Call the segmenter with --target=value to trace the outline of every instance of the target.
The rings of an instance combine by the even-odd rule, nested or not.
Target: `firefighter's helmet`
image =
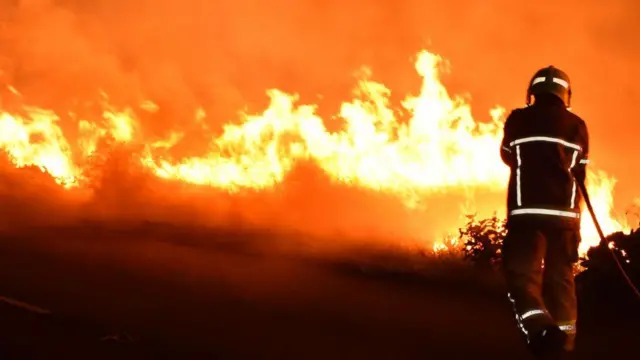
[[[545,93],[552,94],[560,98],[564,103],[567,108],[570,108],[572,91],[569,77],[565,72],[553,66],[548,66],[548,67],[538,70],[532,78],[528,87],[526,103],[530,105],[532,101],[532,97],[536,95]]]

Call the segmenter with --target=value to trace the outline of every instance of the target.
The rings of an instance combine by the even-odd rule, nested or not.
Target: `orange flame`
[[[501,138],[504,109],[498,106],[490,112],[491,121],[480,123],[472,118],[470,105],[459,97],[451,97],[439,78],[446,62],[442,58],[426,51],[418,53],[415,68],[423,82],[418,96],[409,96],[402,102],[403,112],[396,111],[390,104],[390,90],[383,84],[370,80],[368,72],[358,84],[352,101],[343,103],[338,116],[345,121],[343,129],[337,132],[328,132],[314,105],[296,105],[297,96],[277,90],[269,90],[270,105],[261,115],[245,115],[242,123],[224,125],[222,134],[212,138],[208,152],[200,156],[173,159],[166,150],[179,143],[184,134],[175,132],[165,139],[149,139],[141,132],[138,113],[132,108],[118,110],[105,103],[101,119],[77,120],[77,139],[71,142],[57,123],[58,115],[48,110],[25,106],[20,114],[0,112],[0,145],[17,167],[33,165],[50,174],[62,186],[69,188],[86,186],[85,162],[98,148],[99,142],[109,139],[123,143],[136,143],[145,147],[139,163],[161,178],[214,187],[234,192],[243,188],[260,189],[270,188],[282,182],[286,174],[300,161],[312,161],[335,181],[395,195],[410,208],[420,205],[428,194],[478,187],[500,190],[505,188],[508,170],[500,160],[498,150]],[[611,232],[625,227],[611,216],[614,179],[602,172],[590,172],[589,189],[605,231]],[[582,251],[597,243],[597,235],[588,221],[584,226]],[[148,100],[139,106],[141,111],[154,112],[159,108]],[[195,115],[197,121],[202,121],[204,113],[199,109]]]
[[[618,231],[629,231],[629,226],[623,221],[617,220],[612,216],[613,200],[613,190],[616,180],[602,171],[588,172],[587,183],[587,188],[594,210],[597,219],[605,235]],[[584,255],[590,247],[598,245],[600,238],[590,213],[586,207],[581,215],[582,219],[581,228],[582,242],[580,246],[580,253]]]

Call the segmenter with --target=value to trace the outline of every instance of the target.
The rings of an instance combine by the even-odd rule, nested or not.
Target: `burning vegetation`
[[[350,71],[369,62],[352,63],[336,58],[320,67],[300,54],[314,56],[329,52],[318,45],[335,45],[331,52],[348,54],[354,40],[337,41],[332,35],[345,33],[342,27],[331,28],[327,24],[360,21],[358,28],[377,29],[380,18],[391,23],[425,22],[408,15],[416,4],[408,3],[391,20],[388,9],[367,5],[370,14],[357,19],[335,15],[349,13],[341,1],[315,14],[311,2],[251,3],[256,12],[241,12],[248,4],[221,6],[193,0],[192,7],[168,0],[149,6],[146,2],[115,1],[87,6],[81,1],[40,1],[17,1],[2,7],[0,38],[4,51],[0,59],[0,148],[2,152],[0,193],[8,210],[1,223],[4,227],[31,222],[104,218],[156,220],[230,226],[252,226],[299,230],[340,239],[348,237],[383,238],[428,250],[456,249],[448,240],[471,211],[482,217],[502,208],[508,171],[498,154],[506,108],[497,106],[473,113],[468,95],[454,95],[442,82],[450,66],[444,58],[428,50],[420,51],[403,67],[409,52],[390,51],[393,68],[407,67],[408,76],[394,75],[385,79],[379,68],[363,68],[355,78],[347,81],[351,94],[325,94],[338,97],[336,104],[304,95],[311,90],[327,93],[329,88],[306,86],[312,81],[292,69],[282,81],[264,75],[268,66],[256,67],[254,63],[283,63],[282,67],[298,63],[318,81],[331,72],[344,79],[344,61]],[[613,193],[616,179],[595,164],[589,170],[587,187],[606,234],[631,229],[625,218],[614,215]],[[388,29],[371,35],[358,53],[399,43]],[[245,100],[240,93],[251,91],[258,73],[279,86],[258,89],[264,103]],[[582,255],[598,242],[598,235],[584,213]],[[406,78],[411,92],[392,93],[396,78]],[[292,28],[303,25],[315,42],[297,39]],[[316,23],[304,16],[309,13],[330,21]],[[257,45],[270,56],[259,57]],[[273,15],[273,19],[260,16],[261,10]],[[354,33],[359,42],[364,34]],[[200,36],[206,28],[208,39]]]
[[[15,168],[34,167],[51,177],[64,191],[86,199],[95,196],[96,182],[105,181],[107,160],[120,156],[119,175],[107,180],[113,183],[135,182],[132,177],[137,173],[158,179],[157,184],[180,184],[180,190],[191,184],[202,193],[208,189],[231,196],[251,192],[271,192],[286,185],[287,176],[300,164],[309,164],[322,172],[333,184],[380,193],[398,199],[408,211],[422,208],[432,195],[481,189],[499,192],[505,187],[508,171],[497,153],[501,139],[504,109],[500,107],[490,110],[490,121],[480,122],[473,120],[470,106],[463,98],[450,95],[439,77],[446,63],[441,57],[425,50],[417,54],[414,67],[422,83],[419,95],[405,97],[399,110],[390,103],[390,91],[384,84],[374,81],[369,74],[358,81],[353,100],[342,103],[337,118],[343,122],[339,130],[329,131],[313,105],[298,104],[296,96],[274,89],[267,92],[270,102],[261,114],[244,114],[239,121],[226,124],[217,132],[209,127],[205,110],[195,107],[191,118],[185,120],[193,131],[207,134],[211,141],[201,155],[179,156],[172,150],[184,145],[190,134],[179,128],[173,129],[163,137],[147,133],[143,123],[161,108],[148,99],[133,106],[121,108],[111,105],[105,93],[98,102],[85,104],[83,108],[71,108],[63,113],[30,105],[14,87],[8,87],[3,99],[11,104],[0,113],[0,147]],[[628,229],[626,224],[612,215],[614,178],[598,168],[588,174],[588,187],[605,232],[611,233]],[[598,243],[597,232],[584,213],[582,254]],[[60,126],[62,116],[73,128]],[[447,246],[441,242],[434,245],[436,251]]]

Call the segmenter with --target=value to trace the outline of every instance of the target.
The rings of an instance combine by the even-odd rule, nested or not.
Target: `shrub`
[[[473,262],[480,267],[495,267],[499,265],[501,258],[501,249],[504,238],[506,234],[506,220],[500,219],[495,214],[493,217],[481,220],[477,220],[476,215],[467,215],[468,221],[464,228],[459,229],[459,244],[461,244],[465,259]]]
[[[496,215],[479,221],[475,215],[467,215],[468,220],[464,227],[459,229],[458,243],[465,259],[479,264],[484,263],[495,265],[500,263],[501,257],[501,248],[507,232],[506,227],[506,220],[500,219]],[[640,263],[640,227],[627,234],[619,232],[607,235],[607,242],[617,257],[629,271],[639,272]],[[594,267],[609,268],[613,266],[617,266],[609,248],[605,246],[597,246],[589,250],[586,257],[581,259],[581,265],[585,268]],[[631,259],[638,259],[636,262]]]

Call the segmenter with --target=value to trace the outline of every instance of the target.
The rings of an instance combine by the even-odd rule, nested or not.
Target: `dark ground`
[[[34,229],[15,235],[5,234],[0,240],[0,296],[17,300],[50,310],[51,314],[40,314],[0,301],[0,359],[240,359],[529,359],[521,343],[499,282],[483,281],[477,272],[450,269],[443,265],[410,273],[395,273],[357,265],[370,257],[312,255],[311,251],[294,252],[265,236],[204,233],[200,231],[150,226],[119,230],[87,225],[70,229]],[[640,340],[636,321],[614,320],[584,328],[582,341],[583,359],[638,358],[635,346]],[[105,336],[127,333],[133,343],[104,340]]]

